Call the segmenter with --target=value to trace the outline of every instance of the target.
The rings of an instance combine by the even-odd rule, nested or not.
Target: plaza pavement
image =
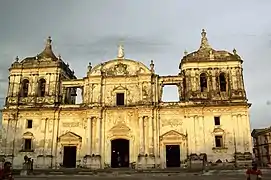
[[[15,178],[15,180],[17,179],[24,180],[31,180],[29,179],[36,180],[244,180],[246,179],[244,175],[235,175],[237,176],[230,175],[222,176],[218,175],[198,176],[185,176],[187,175],[181,176],[134,176],[135,175],[118,177],[116,176],[111,176],[106,177],[98,176],[83,176],[73,175],[75,176],[69,175],[71,176],[57,176],[41,177],[27,178],[29,177],[19,178]],[[271,176],[264,176],[264,179],[271,179]]]
[[[211,171],[204,173],[146,173],[124,174],[112,173],[106,174],[102,174],[104,173],[93,175],[40,175],[23,177],[21,176],[15,176],[15,180],[17,179],[24,180],[80,180],[132,180],[246,180],[244,170],[239,170],[237,171]],[[263,176],[264,180],[267,179],[271,180],[271,170],[263,170]]]
[[[206,172],[183,172],[177,171],[173,172],[167,171],[169,172],[149,172],[133,173],[124,171],[124,172],[120,171],[104,172],[93,173],[88,171],[89,172],[77,172],[77,174],[53,174],[58,172],[52,172],[48,174],[40,174],[25,176],[25,177],[18,175],[14,175],[15,179],[28,180],[32,179],[33,180],[80,180],[100,180],[105,180],[109,179],[113,180],[117,179],[130,180],[156,180],[154,179],[161,180],[200,180],[245,180],[245,169],[240,169],[238,170],[210,170]],[[267,179],[271,180],[271,169],[261,169],[263,173],[264,180]]]

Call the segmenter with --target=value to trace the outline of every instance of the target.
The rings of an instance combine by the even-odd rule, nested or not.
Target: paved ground
[[[73,178],[35,178],[35,180],[68,180],[66,179],[75,180],[79,180],[77,179],[84,180],[122,180],[245,180],[245,177],[218,177],[220,178],[214,176],[206,177],[201,176],[201,177],[163,177],[126,177],[127,178],[121,177],[122,178],[116,177],[100,177],[92,178],[94,177],[84,178],[75,177]],[[20,178],[18,179],[25,180],[30,180],[27,178]],[[16,177],[15,180],[17,179]]]
[[[77,179],[84,180],[245,180],[245,170],[220,170],[218,171],[209,171],[204,173],[200,172],[196,173],[181,172],[175,173],[133,173],[132,174],[120,172],[106,173],[103,172],[95,174],[76,174],[78,175],[73,174],[67,175],[69,174],[55,174],[39,175],[35,175],[24,177],[17,175],[15,179],[26,180],[79,180]],[[262,170],[264,179],[271,179],[271,170],[269,169]]]
[[[26,177],[15,178],[15,180],[17,179],[24,180],[31,180],[29,179],[36,180],[80,180],[129,180],[245,180],[245,176],[243,175],[193,175],[185,175],[185,174],[181,176],[164,176],[136,175],[128,175],[124,177],[114,176],[109,177],[95,176],[87,176],[77,175],[71,176],[73,175],[67,176],[56,176],[38,177],[34,177],[30,178]],[[264,177],[264,179],[271,179],[271,175],[269,175]]]

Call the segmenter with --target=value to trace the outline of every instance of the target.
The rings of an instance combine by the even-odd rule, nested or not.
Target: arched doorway
[[[123,139],[116,139],[111,141],[111,167],[114,168],[125,167],[129,167],[129,140]]]

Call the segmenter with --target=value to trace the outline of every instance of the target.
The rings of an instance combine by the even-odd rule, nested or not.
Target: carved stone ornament
[[[23,135],[23,138],[26,139],[33,139],[34,138],[33,133],[29,132],[25,132]]]
[[[128,67],[127,65],[120,62],[119,63],[112,67],[107,70],[106,69],[106,74],[109,75],[128,75],[129,73],[127,69]]]
[[[111,137],[129,137],[131,136],[130,132],[130,128],[128,127],[123,123],[118,123],[118,124],[111,128],[108,134],[109,139]]]
[[[173,128],[173,127],[177,127],[182,125],[183,123],[183,121],[179,119],[170,119],[162,121],[162,127],[169,126]]]
[[[213,152],[216,153],[227,153],[228,149],[229,148],[223,147],[221,148],[212,148]]]
[[[215,128],[212,133],[216,135],[223,135],[225,131],[223,129],[219,128]]]

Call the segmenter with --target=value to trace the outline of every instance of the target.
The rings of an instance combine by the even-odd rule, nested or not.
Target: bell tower
[[[208,41],[206,31],[203,29],[201,33],[201,41],[200,46],[198,50],[191,53],[186,53],[182,59],[179,67],[182,75],[184,76],[185,98],[186,100],[199,101],[205,100],[222,101],[240,101],[247,102],[246,94],[244,86],[243,75],[243,70],[242,65],[243,61],[237,53],[238,52],[234,49],[232,53],[228,52],[224,50],[216,50],[211,47]]]
[[[65,79],[76,79],[74,72],[70,69],[68,64],[63,61],[60,55],[57,58],[55,55],[52,48],[52,41],[51,37],[47,37],[46,44],[44,50],[40,53],[35,56],[27,57],[20,61],[18,57],[16,57],[15,61],[9,69],[9,83],[8,92],[6,100],[5,107],[14,106],[47,106],[53,106],[59,104],[62,98],[61,89],[61,81]]]

